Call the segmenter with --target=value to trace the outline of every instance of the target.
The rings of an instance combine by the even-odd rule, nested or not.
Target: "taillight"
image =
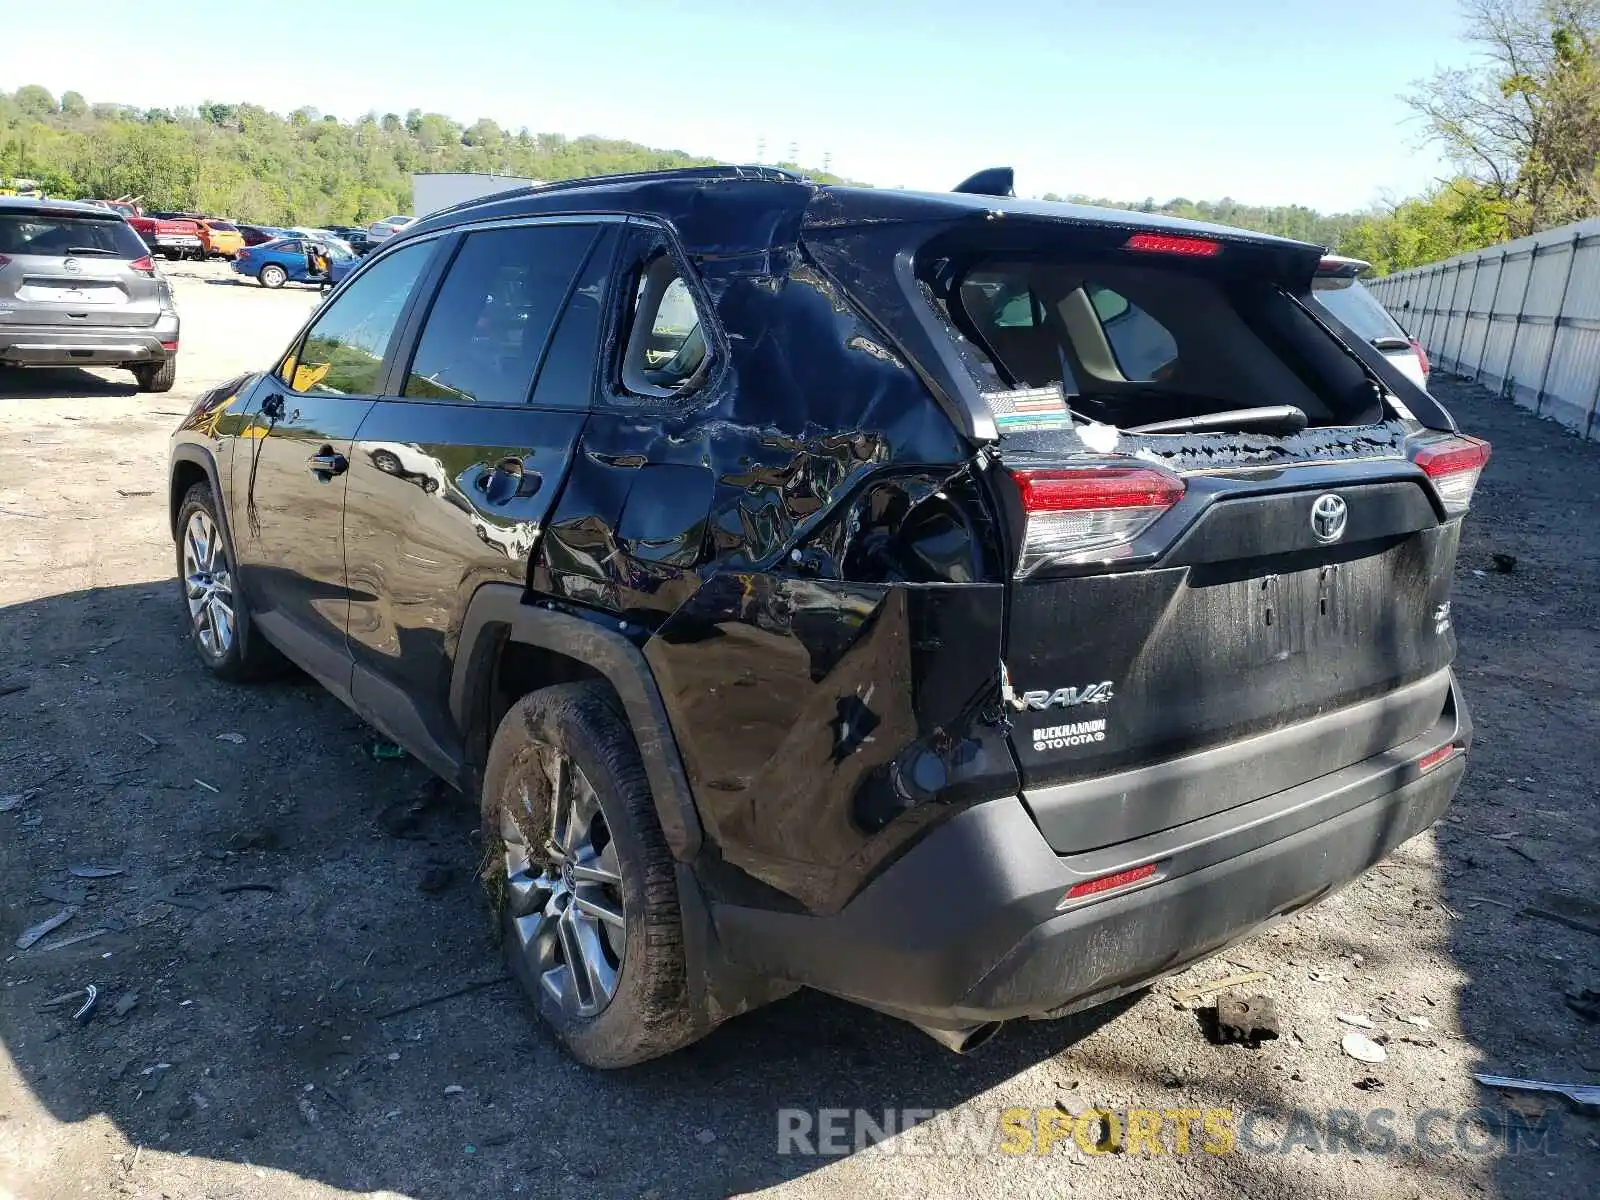
[[[1419,445],[1413,450],[1412,459],[1430,478],[1448,514],[1455,516],[1468,511],[1477,480],[1490,457],[1491,449],[1489,442],[1463,435],[1447,435]]]
[[[1045,564],[1112,559],[1126,552],[1126,547],[1184,495],[1185,485],[1181,478],[1157,467],[1107,465],[1065,469],[1019,470],[1013,472],[1028,523],[1017,570],[1018,577],[1025,577]]]
[[[131,261],[128,265],[135,272],[153,277],[156,272],[155,264],[151,255],[145,255]]]
[[[1129,238],[1125,245],[1128,250],[1194,257],[1213,257],[1222,252],[1222,243],[1209,239],[1185,236],[1149,233],[1139,233]]]
[[[7,255],[0,254],[0,269],[2,269],[10,263],[11,259]]]
[[[1421,372],[1426,381],[1431,369],[1429,359],[1424,348],[1418,339],[1410,338],[1410,345],[1418,361]]]

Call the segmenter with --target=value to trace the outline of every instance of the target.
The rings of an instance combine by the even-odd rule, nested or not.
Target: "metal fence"
[[[1549,416],[1591,438],[1600,438],[1600,231],[1600,217],[1375,280],[1367,284],[1411,335],[1421,340],[1435,367],[1475,380],[1539,414]]]

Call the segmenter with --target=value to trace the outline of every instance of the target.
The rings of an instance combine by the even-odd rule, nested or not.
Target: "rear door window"
[[[599,338],[603,325],[608,278],[617,237],[617,226],[606,226],[597,240],[571,292],[538,371],[532,402],[535,406],[551,408],[587,408],[593,395]]]
[[[504,404],[525,404],[545,347],[578,273],[597,237],[594,225],[562,224],[522,226],[476,232],[466,237],[432,305],[405,381],[403,395],[413,399]]]
[[[433,241],[412,244],[380,259],[345,287],[316,318],[297,351],[289,355],[278,371],[281,382],[300,393],[370,396],[379,394],[384,359],[412,290],[434,250]]]

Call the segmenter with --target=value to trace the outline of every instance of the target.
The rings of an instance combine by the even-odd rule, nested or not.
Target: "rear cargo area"
[[[989,485],[1012,542],[1004,628],[1005,697],[1024,798],[1052,850],[1076,856],[1214,818],[1426,739],[1451,736],[1449,583],[1464,509],[1487,447],[1423,425],[1310,298],[1318,249],[1112,226],[1015,222],[948,230],[926,240],[917,258],[918,304],[994,418]],[[1429,456],[1452,463],[1450,482]]]

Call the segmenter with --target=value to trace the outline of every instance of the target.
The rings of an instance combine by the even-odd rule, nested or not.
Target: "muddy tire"
[[[168,356],[161,364],[140,364],[131,368],[136,380],[139,392],[162,393],[170,391],[174,385],[176,376],[176,357]]]
[[[482,806],[486,882],[497,916],[507,961],[543,1021],[569,1055],[589,1067],[608,1069],[628,1066],[678,1050],[696,1037],[688,1009],[682,926],[673,860],[660,827],[636,742],[603,684],[575,683],[547,688],[523,697],[507,713],[495,734],[484,775]]]

